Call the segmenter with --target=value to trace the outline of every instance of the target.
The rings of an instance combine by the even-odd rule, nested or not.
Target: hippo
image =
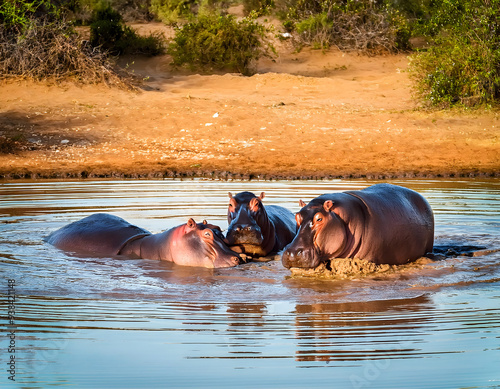
[[[234,250],[255,257],[262,257],[281,250],[292,241],[296,233],[296,225],[293,213],[287,209],[280,206],[271,205],[265,206],[261,203],[265,196],[263,191],[259,197],[250,192],[241,192],[234,196],[229,192],[228,221],[229,226],[226,236],[229,246]]]
[[[196,223],[191,217],[187,223],[157,234],[153,234],[145,229],[132,225],[120,217],[103,213],[97,213],[67,225],[54,232],[46,238],[47,242],[62,250],[100,256],[110,256],[121,255],[131,258],[139,258],[170,261],[179,265],[212,268],[222,268],[236,266],[239,262],[239,255],[228,248],[220,228],[206,222]]]
[[[360,258],[379,264],[403,264],[417,259],[432,251],[434,236],[434,219],[432,210],[425,198],[415,191],[403,187],[390,184],[377,184],[361,190],[322,195],[310,201],[307,205],[301,200],[299,204],[303,208],[295,215],[299,229],[295,238],[285,249],[282,256],[282,263],[287,268],[315,268],[323,261],[329,258]]]

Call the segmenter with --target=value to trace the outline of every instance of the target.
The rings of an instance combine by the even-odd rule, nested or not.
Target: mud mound
[[[310,277],[326,279],[345,279],[362,276],[376,275],[384,273],[395,273],[393,272],[409,269],[421,268],[425,265],[434,262],[429,258],[423,257],[411,263],[404,265],[394,265],[382,264],[378,265],[369,261],[357,258],[352,259],[348,258],[333,258],[313,269],[291,268],[291,277]]]

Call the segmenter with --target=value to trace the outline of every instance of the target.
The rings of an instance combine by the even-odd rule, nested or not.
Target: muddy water
[[[17,182],[0,184],[0,307],[3,332],[0,339],[0,387],[43,388],[57,386],[82,388],[229,387],[421,388],[500,387],[500,252],[500,181],[394,181],[426,195],[436,214],[436,243],[440,260],[396,271],[338,280],[295,278],[279,262],[251,263],[232,269],[214,270],[186,268],[154,261],[77,257],[61,252],[43,242],[44,236],[68,223],[97,212],[109,212],[156,233],[184,222],[190,217],[208,220],[226,229],[227,191],[266,191],[266,204],[281,204],[297,212],[299,199],[308,200],[322,193],[363,188],[371,183],[360,181],[300,182],[222,182],[198,180],[184,181]],[[15,294],[15,311],[9,311],[8,293]],[[7,363],[14,354],[14,371]],[[10,348],[14,331],[15,354]]]

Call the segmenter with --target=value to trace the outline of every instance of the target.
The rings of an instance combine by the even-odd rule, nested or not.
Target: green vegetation
[[[282,16],[285,28],[289,31],[296,31],[298,40],[301,45],[307,45],[319,49],[327,49],[333,45],[342,50],[352,50],[369,54],[375,54],[385,52],[395,52],[407,49],[409,36],[408,32],[407,19],[402,16],[400,10],[392,6],[386,1],[360,0],[326,0],[296,0],[285,2],[288,6],[283,8]]]
[[[25,1],[5,0],[0,3],[0,22],[4,30],[26,31],[30,26],[31,20],[38,14],[42,14],[45,19],[55,20],[59,17],[60,13],[55,5],[50,0],[43,0]]]
[[[158,55],[165,51],[164,36],[157,34],[140,36],[124,22],[137,21],[160,20],[175,27],[175,36],[167,47],[175,65],[201,69],[230,70],[250,74],[252,62],[263,56],[271,56],[274,50],[268,39],[269,31],[255,18],[265,15],[272,15],[280,19],[284,30],[292,34],[298,49],[307,46],[324,50],[333,47],[346,51],[355,51],[371,55],[375,54],[413,51],[410,69],[419,96],[433,105],[440,106],[494,104],[500,97],[500,0],[212,0],[2,0],[0,4],[0,65],[1,77],[16,75],[38,78],[71,76],[90,83],[115,77],[107,54]],[[90,25],[90,45],[77,35],[72,27],[76,24]],[[245,14],[249,16],[240,20],[227,14],[228,6],[243,5]],[[414,37],[423,37],[429,45],[423,49],[413,49],[410,43]]]
[[[413,56],[411,70],[419,95],[434,105],[447,107],[458,103],[468,107],[481,104],[492,104],[500,98],[500,0],[466,0],[462,1],[454,0],[438,0],[434,6],[435,11],[428,19],[427,23],[420,26],[421,30],[432,39],[432,44],[428,50]]]
[[[152,13],[158,19],[169,25],[174,25],[185,22],[194,18],[192,17],[210,14],[222,14],[228,7],[231,1],[227,0],[151,0],[151,4],[150,8]]]
[[[248,17],[238,21],[233,16],[225,15],[208,14],[198,16],[198,18],[177,29],[175,37],[167,50],[172,55],[175,66],[187,64],[196,69],[212,69],[237,71],[249,75],[251,61],[265,55],[269,55],[274,49],[266,39],[266,28]]]
[[[267,15],[271,14],[273,10],[276,6],[276,2],[273,0],[243,0],[244,9],[245,15],[249,15],[253,13],[258,16]]]
[[[71,17],[79,25],[87,25],[91,23],[92,16],[97,9],[101,9],[108,6],[117,11],[123,19],[124,21],[147,22],[153,20],[153,15],[150,8],[151,0],[70,0],[65,2],[72,5],[67,7],[70,9]]]
[[[57,3],[49,0],[38,0],[34,1],[20,0],[5,0],[0,7],[0,77],[4,78],[12,76],[30,78],[39,80],[48,78],[59,79],[71,77],[85,83],[107,82],[114,84],[124,85],[124,83],[114,70],[106,55],[99,50],[95,50],[84,42],[74,31],[70,23],[65,20],[63,8],[57,7]]]
[[[172,24],[178,21],[183,18],[187,19],[193,13],[193,9],[197,2],[196,0],[151,0],[151,10],[156,17],[164,22],[168,24]]]
[[[121,15],[109,5],[108,6],[96,9],[92,17],[90,27],[90,42],[92,46],[99,47],[112,54],[141,54],[151,56],[162,54],[164,51],[164,37],[159,34],[151,34],[148,36],[139,36],[131,27],[124,25]]]

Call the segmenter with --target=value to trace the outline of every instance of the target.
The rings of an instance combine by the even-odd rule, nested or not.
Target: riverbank
[[[409,61],[406,55],[368,57],[334,51],[326,52],[307,50],[296,53],[284,44],[275,63],[267,59],[258,62],[255,76],[246,77],[236,74],[202,75],[171,69],[168,56],[147,59],[131,58],[123,60],[134,73],[145,80],[140,90],[132,91],[102,86],[51,85],[26,81],[0,83],[0,136],[4,144],[0,157],[0,178],[183,177],[294,179],[348,177],[384,178],[389,177],[498,176],[500,171],[500,113],[496,111],[428,111],[420,108],[411,94],[411,83],[406,71]]]

